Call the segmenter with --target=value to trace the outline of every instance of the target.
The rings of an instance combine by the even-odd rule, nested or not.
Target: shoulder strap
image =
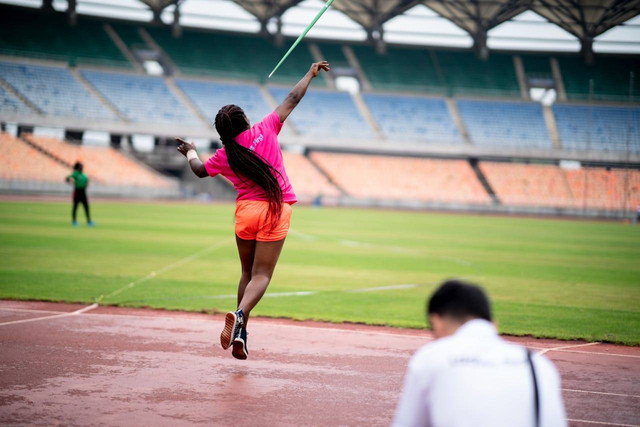
[[[537,380],[536,373],[532,359],[532,352],[527,348],[527,360],[530,367],[533,383],[534,391],[535,423],[535,427],[539,427],[540,423],[540,412],[539,393],[538,384]]]

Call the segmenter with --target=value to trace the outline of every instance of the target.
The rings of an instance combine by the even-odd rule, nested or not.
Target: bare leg
[[[244,295],[247,286],[251,280],[252,276],[252,271],[254,260],[256,241],[254,240],[244,240],[236,236],[236,241],[242,269],[241,276],[238,287],[237,300],[238,306],[240,303]],[[245,313],[244,321],[246,326],[247,321],[248,323],[249,314]]]
[[[251,273],[251,279],[245,289],[244,294],[238,306],[239,310],[241,308],[247,317],[250,312],[260,300],[264,294],[270,281],[283,246],[285,239],[273,242],[256,242],[255,249],[253,267]]]

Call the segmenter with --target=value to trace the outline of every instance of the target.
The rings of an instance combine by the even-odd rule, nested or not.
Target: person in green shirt
[[[83,172],[83,164],[77,161],[74,166],[73,171],[70,175],[66,177],[66,182],[70,182],[73,181],[74,188],[73,197],[72,220],[72,225],[77,227],[76,213],[78,205],[81,203],[84,207],[88,226],[93,226],[94,224],[91,220],[89,211],[88,198],[87,200],[86,189],[90,180]]]

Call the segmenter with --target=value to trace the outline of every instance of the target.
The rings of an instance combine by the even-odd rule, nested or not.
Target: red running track
[[[427,331],[251,318],[248,361],[237,361],[218,344],[223,317],[191,313],[100,307],[75,315],[69,314],[86,306],[35,302],[0,301],[0,424],[142,425],[229,424],[260,425],[389,425],[401,387],[406,363],[415,350],[432,338]],[[555,362],[562,375],[565,404],[572,425],[640,425],[640,348],[609,345],[509,337],[509,339],[543,351]]]

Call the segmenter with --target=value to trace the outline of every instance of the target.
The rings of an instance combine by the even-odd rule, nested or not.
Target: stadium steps
[[[354,104],[369,126],[373,131],[379,140],[384,140],[384,135],[381,130],[363,99],[360,93],[352,93],[350,94]]]
[[[349,194],[344,188],[333,179],[331,175],[316,162],[310,154],[310,152],[306,152],[305,156],[309,162],[320,174],[326,178],[328,182],[332,185],[339,191],[342,196],[348,196]]]
[[[523,99],[528,100],[530,99],[529,94],[527,88],[528,87],[527,82],[526,75],[522,59],[519,55],[514,55],[513,58],[514,67],[519,87],[520,87],[521,95]]]
[[[182,74],[180,69],[172,59],[166,52],[151,36],[144,27],[139,27],[138,32],[143,41],[154,50],[158,52],[160,55],[162,62],[170,67],[173,74],[180,76]]]
[[[47,157],[53,160],[57,163],[67,168],[72,169],[73,165],[60,158],[52,153],[30,138],[30,135],[21,135],[17,138],[22,141],[31,147]]]
[[[500,205],[502,204],[496,193],[490,184],[479,165],[478,166],[479,162],[477,158],[470,158],[469,163],[471,167],[475,173],[478,180],[480,182],[484,189],[490,197],[493,205]]]
[[[562,149],[562,147],[555,119],[552,108],[546,105],[543,105],[543,115],[545,122],[553,147],[558,150]]]
[[[173,78],[164,76],[164,80],[170,92],[190,110],[192,114],[198,118],[205,126],[209,126],[207,119],[200,111],[191,101],[176,85]]]
[[[8,92],[23,103],[29,108],[33,111],[40,115],[44,115],[44,112],[40,109],[28,99],[20,92],[17,90],[10,84],[0,77],[0,85]]]
[[[457,107],[457,105],[454,100],[448,97],[445,97],[444,100],[447,106],[448,111],[452,118],[457,129],[463,140],[466,144],[473,145],[467,129]]]
[[[367,91],[371,91],[372,87],[357,58],[351,47],[345,44],[342,48],[344,55],[352,69],[355,71],[358,78],[361,83],[363,90]]]
[[[566,91],[563,78],[562,79],[562,74],[559,63],[555,57],[551,57],[550,60],[550,64],[551,70],[556,87],[557,97],[559,101],[567,101]]]
[[[320,62],[326,60],[317,44],[315,43],[309,43],[309,50],[315,62]],[[335,90],[336,86],[334,75],[331,71],[330,73],[325,73],[327,84],[329,88]]]
[[[129,122],[126,116],[115,107],[108,99],[104,97],[100,91],[96,88],[78,72],[78,69],[74,67],[75,68],[68,68],[73,75],[84,87],[84,88],[96,98],[107,108],[121,120],[125,122]]]
[[[113,42],[123,55],[132,65],[138,72],[143,72],[143,69],[139,62],[136,59],[127,46],[124,42],[112,27],[109,23],[105,23],[103,28]]]

